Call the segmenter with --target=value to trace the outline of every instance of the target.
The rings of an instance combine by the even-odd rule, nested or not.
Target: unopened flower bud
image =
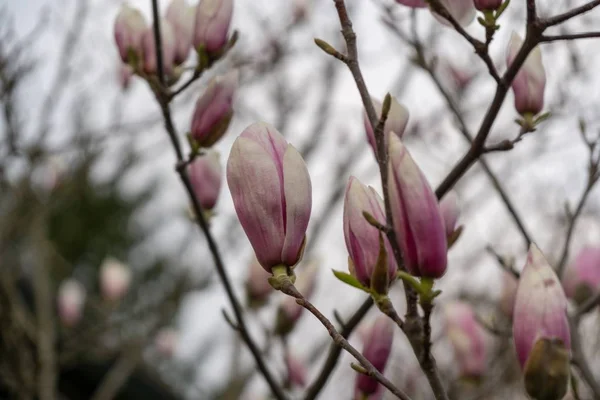
[[[390,203],[396,237],[404,259],[406,268],[411,275],[432,278],[439,278],[445,273],[447,264],[447,244],[446,231],[435,194],[421,171],[400,139],[391,134],[389,148],[388,181]]]
[[[301,259],[312,205],[312,193],[310,177],[305,163],[298,151],[286,141],[284,137],[273,127],[265,123],[255,123],[246,128],[233,144],[227,166],[227,180],[237,215],[261,265],[269,272],[276,265],[294,266]]]
[[[176,350],[179,336],[178,332],[173,328],[162,328],[157,334],[155,338],[155,345],[156,349],[162,356],[170,358],[174,355]]]
[[[454,233],[460,213],[460,210],[458,202],[458,197],[455,191],[450,191],[440,200],[439,204],[440,212],[442,216],[444,223],[447,238],[449,237]]]
[[[175,52],[174,61],[176,65],[178,65],[186,61],[189,55],[190,50],[192,46],[192,41],[194,30],[196,7],[187,5],[184,0],[172,0],[166,12],[166,18],[171,24],[173,28],[175,37]]]
[[[402,137],[409,119],[409,111],[393,97],[391,97],[391,104],[387,119],[384,126],[384,130],[385,148],[387,149],[389,136],[392,132],[399,137]],[[375,133],[366,113],[367,112],[363,112],[363,117],[365,129],[368,141],[372,148],[375,154],[377,154],[377,149]],[[377,100],[373,99],[372,100],[378,118],[381,118],[382,107],[382,103]]]
[[[222,169],[218,153],[213,151],[209,153],[199,156],[193,161],[189,167],[189,174],[195,196],[204,210],[212,210],[216,204],[220,190],[222,178]]]
[[[440,0],[440,2],[454,19],[462,26],[468,26],[475,19],[476,11],[473,0]],[[441,24],[448,26],[452,26],[448,20],[432,10],[434,16]]]
[[[564,293],[556,274],[536,245],[532,244],[529,251],[526,264],[520,276],[515,303],[513,325],[513,337],[519,361],[524,370],[526,389],[532,397],[542,400],[559,400],[565,394],[568,382],[569,369],[570,332],[566,313],[567,301]]]
[[[265,271],[265,270],[254,256],[252,261],[249,265],[249,270],[246,282],[246,286],[248,302],[251,307],[259,307],[265,304],[268,298],[273,291],[273,289],[268,280],[271,275]]]
[[[83,314],[83,308],[86,298],[86,291],[81,283],[73,279],[64,280],[59,287],[57,295],[57,301],[58,313],[60,320],[65,326],[72,327],[76,325],[80,321]]]
[[[364,343],[362,354],[380,373],[384,372],[387,362],[391,353],[394,333],[394,327],[392,322],[386,315],[380,315],[375,321]],[[374,378],[364,374],[359,374],[356,379],[355,392],[355,398],[362,398],[374,395],[378,393],[380,389],[380,383]]]
[[[502,0],[474,0],[474,4],[476,9],[480,11],[488,11],[497,10],[502,4]]]
[[[306,385],[307,377],[307,372],[306,367],[302,361],[298,358],[288,353],[285,357],[285,361],[287,370],[288,380],[292,387],[303,387]]]
[[[522,115],[529,113],[534,115],[538,114],[542,111],[544,104],[544,95],[546,80],[546,75],[542,60],[541,49],[537,45],[530,53],[524,63],[519,70],[512,83],[512,87],[515,99],[515,109]],[[508,68],[512,64],[521,47],[523,42],[519,35],[513,32],[508,48],[506,62]]]
[[[278,308],[275,332],[280,335],[284,336],[291,332],[302,315],[303,307],[297,304],[296,299],[291,296],[286,296]],[[303,295],[305,299],[309,300],[313,293],[316,286],[317,278],[319,267],[317,262],[312,261],[307,263],[303,269],[298,274],[295,284],[296,289]]]
[[[176,44],[173,28],[168,20],[162,19],[160,23],[161,35],[162,57],[163,72],[167,78],[174,74],[174,64]],[[144,32],[142,37],[143,55],[143,69],[146,74],[153,75],[157,73],[157,61],[156,46],[153,26],[149,26]]]
[[[123,64],[121,63],[119,67],[119,78],[120,86],[123,90],[127,90],[129,88],[134,72],[133,68],[128,64]]]
[[[226,74],[212,79],[209,83],[203,95],[197,100],[194,111],[191,127],[191,134],[193,138],[200,147],[210,147],[220,139],[225,133],[229,126],[233,113],[232,107],[234,94],[237,88],[238,82],[238,74],[237,70],[232,70]]]
[[[233,10],[233,0],[202,0],[198,6],[196,11],[193,41],[193,45],[197,51],[203,50],[209,53],[217,53],[222,50],[227,43],[228,39],[228,32],[231,21]]]
[[[351,273],[361,284],[367,288],[371,287],[371,281],[379,255],[379,240],[380,232],[365,219],[363,212],[367,212],[381,224],[386,225],[386,219],[382,199],[372,187],[367,187],[354,177],[350,177],[347,185],[344,203],[343,220],[344,235],[351,265]],[[389,282],[393,281],[397,270],[397,266],[392,249],[387,238],[383,238],[387,254]]]
[[[484,375],[487,363],[487,353],[484,330],[476,319],[474,312],[470,304],[458,301],[453,303],[448,304],[445,309],[446,319],[446,333],[453,347],[455,357],[457,361],[461,376],[471,378],[478,378]]]
[[[500,302],[500,309],[505,316],[512,319],[513,315],[515,299],[517,291],[518,281],[516,277],[511,273],[506,271],[502,271],[502,288]]]
[[[128,291],[131,280],[131,270],[123,263],[113,258],[109,258],[105,259],[100,267],[100,290],[103,297],[109,301],[116,301],[121,299],[126,293]]]
[[[572,263],[568,265],[563,278],[563,285],[566,296],[572,299],[578,304],[582,304],[600,290],[600,248],[596,247],[586,247],[581,250]]]
[[[141,61],[143,53],[142,44],[142,37],[147,27],[145,19],[139,10],[123,4],[120,10],[115,21],[114,28],[114,36],[119,52],[121,59],[124,63],[134,64]]]

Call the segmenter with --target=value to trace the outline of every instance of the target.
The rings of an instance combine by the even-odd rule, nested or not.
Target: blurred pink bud
[[[476,14],[476,10],[474,5],[473,0],[440,0],[440,2],[448,11],[453,18],[457,21],[459,25],[463,26],[468,26],[474,19]],[[448,26],[452,26],[450,22],[445,18],[434,12],[433,13],[434,17],[442,24]]]
[[[476,9],[482,11],[486,11],[497,10],[502,4],[502,0],[474,0],[474,5]]]
[[[156,335],[154,343],[157,351],[162,355],[169,358],[174,355],[176,350],[179,336],[178,332],[173,328],[163,328]]]
[[[112,301],[120,300],[126,293],[128,291],[131,280],[131,271],[126,265],[113,258],[110,257],[105,259],[100,267],[100,288],[102,296],[107,300]]]
[[[380,372],[383,373],[389,357],[391,353],[394,333],[394,326],[391,320],[386,315],[379,315],[375,321],[365,342],[362,353],[367,360]],[[374,378],[364,374],[358,374],[356,381],[355,392],[355,397],[360,398],[359,396],[370,396],[378,393],[379,386],[379,382]]]
[[[270,273],[271,268],[278,265],[293,266],[301,259],[312,203],[312,191],[310,178],[306,165],[299,152],[273,127],[265,123],[254,123],[245,129],[233,144],[227,167],[227,180],[237,215],[261,265]]]
[[[422,8],[427,7],[427,2],[424,0],[396,0],[397,3],[410,7],[417,8]]]
[[[503,270],[502,274],[503,284],[500,301],[500,308],[504,315],[512,319],[514,310],[515,299],[517,291],[518,281],[516,277],[511,273]]]
[[[202,0],[197,7],[195,18],[195,22],[193,40],[193,44],[196,50],[203,50],[211,53],[220,51],[227,44],[228,38],[228,32],[231,21],[233,10],[233,0]]]
[[[536,115],[542,111],[544,104],[544,95],[546,80],[546,75],[542,60],[541,49],[537,45],[531,52],[515,77],[512,83],[512,87],[515,98],[515,108],[519,114],[529,113]],[[508,68],[510,66],[521,48],[523,41],[517,33],[513,32],[509,43],[506,60]]]
[[[439,205],[440,212],[444,223],[446,235],[448,238],[455,231],[458,219],[460,214],[460,210],[458,202],[458,197],[455,191],[450,191],[440,200]]]
[[[195,196],[204,210],[211,210],[216,204],[220,192],[222,177],[222,169],[219,154],[213,151],[206,154],[199,156],[193,161],[189,167],[189,175],[194,191]]]
[[[596,247],[584,247],[579,253],[571,264],[569,264],[563,277],[563,285],[566,296],[574,300],[579,304],[583,303],[591,296],[600,290],[600,248]]]
[[[60,284],[57,295],[57,300],[58,314],[61,321],[65,326],[71,327],[76,325],[80,321],[83,314],[83,308],[86,298],[86,291],[83,285],[75,279],[67,279]]]
[[[231,70],[227,74],[213,78],[209,83],[203,95],[198,99],[196,103],[191,125],[191,134],[197,144],[203,147],[210,147],[220,139],[224,134],[229,126],[233,113],[232,107],[234,94],[237,88],[239,76],[237,70]]]
[[[305,20],[311,9],[312,4],[310,4],[310,0],[293,0],[293,18],[295,22],[299,22]]]
[[[464,68],[458,67],[447,62],[443,64],[445,70],[449,75],[455,86],[456,90],[460,92],[465,90],[473,81],[476,75],[476,74]]]
[[[128,63],[140,61],[143,53],[142,46],[142,37],[147,27],[145,19],[139,10],[123,4],[116,18],[114,26],[114,37],[121,59],[124,63]],[[135,60],[129,59],[132,55],[136,58]]]
[[[556,274],[536,245],[531,244],[529,251],[526,264],[520,276],[515,302],[513,325],[513,337],[518,357],[521,367],[525,365],[536,342],[541,339],[560,340],[566,348],[570,350],[570,332],[566,314],[567,302],[565,295]]]
[[[389,143],[388,183],[391,208],[396,235],[407,269],[412,275],[433,278],[439,278],[445,273],[447,264],[447,241],[445,227],[435,194],[421,171],[400,139],[391,134]]]
[[[303,307],[297,304],[296,299],[291,296],[286,296],[279,306],[278,311],[275,331],[281,335],[287,335],[293,328],[302,315]],[[298,291],[308,300],[312,297],[317,281],[317,277],[319,270],[319,263],[312,261],[305,264],[305,265],[298,275],[295,284]]]
[[[365,186],[356,178],[351,176],[348,181],[344,202],[343,219],[344,234],[346,246],[353,266],[352,274],[357,278],[362,285],[368,288],[371,286],[371,280],[379,254],[379,230],[368,223],[363,215],[365,211],[372,215],[377,221],[384,225],[387,223],[382,199],[372,187]],[[389,280],[393,281],[397,270],[397,266],[392,249],[387,239],[384,237],[388,261]]]
[[[128,64],[124,64],[120,63],[119,73],[120,85],[123,90],[125,90],[129,88],[134,72],[133,68]]]
[[[173,28],[176,41],[174,61],[176,65],[178,65],[186,61],[189,55],[190,50],[192,46],[192,40],[194,29],[196,7],[187,5],[184,0],[172,0],[167,9],[165,18],[169,21]]]
[[[247,296],[251,306],[260,306],[266,303],[267,299],[273,291],[273,287],[269,284],[268,279],[271,275],[267,273],[255,257],[253,257],[253,261],[250,263],[248,276],[246,282]]]
[[[163,71],[166,77],[173,75],[173,71],[176,47],[175,34],[170,22],[165,19],[161,19],[160,25],[161,33],[162,58],[163,62]],[[144,31],[142,39],[143,53],[143,60],[144,58],[143,68],[144,72],[151,75],[157,73],[157,63],[156,46],[153,26],[151,25]]]
[[[307,379],[307,372],[305,364],[298,358],[288,353],[285,357],[287,371],[289,383],[293,386],[300,387],[305,387]]]
[[[477,321],[473,310],[470,304],[461,301],[457,301],[447,305],[445,309],[446,323],[445,327],[447,335],[453,347],[456,360],[460,369],[461,377],[481,377],[485,372],[487,361],[487,355],[484,331],[482,327]]]
[[[388,138],[391,132],[394,132],[398,137],[402,137],[409,119],[409,111],[393,97],[392,98],[390,109],[384,128],[385,148],[387,148],[388,142]],[[363,112],[364,125],[368,141],[376,155],[377,154],[377,150],[375,135],[367,115],[366,112]],[[382,103],[377,100],[373,99],[372,100],[378,119],[381,115],[382,107]]]

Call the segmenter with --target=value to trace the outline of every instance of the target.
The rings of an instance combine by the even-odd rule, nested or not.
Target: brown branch
[[[596,38],[600,38],[600,32],[587,32],[585,33],[570,34],[554,35],[544,35],[540,40],[541,43],[545,43],[563,40],[574,40],[579,39]]]
[[[552,17],[544,19],[538,20],[542,27],[548,27],[560,24],[570,19],[590,11],[600,4],[600,0],[593,0],[579,7],[577,7],[562,14]]]
[[[118,359],[112,367],[106,374],[103,379],[98,388],[94,393],[91,400],[109,400],[114,399],[133,372],[141,360],[142,354],[141,350],[137,344],[128,348]]]
[[[585,381],[592,392],[594,400],[600,400],[600,385],[596,379],[585,358],[585,353],[581,346],[581,337],[579,333],[577,320],[574,318],[569,318],[571,337],[571,356],[573,364],[578,367],[582,377]]]

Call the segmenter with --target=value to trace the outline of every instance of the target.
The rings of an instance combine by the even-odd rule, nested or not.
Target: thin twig
[[[141,359],[142,353],[140,348],[136,345],[130,347],[119,357],[115,363],[103,378],[98,388],[94,393],[91,400],[109,400],[114,399],[134,371]]]
[[[600,38],[600,32],[587,32],[583,33],[570,34],[554,35],[544,35],[540,40],[541,43],[545,43],[558,41],[563,40],[574,40],[579,39],[596,38]]]
[[[600,4],[600,0],[593,0],[579,7],[577,7],[562,14],[552,17],[544,19],[538,20],[542,27],[548,27],[560,24],[572,18],[590,11]]]
[[[581,375],[588,385],[593,395],[593,400],[600,400],[600,385],[596,379],[585,358],[585,353],[581,346],[581,338],[578,327],[577,320],[572,317],[569,321],[570,325],[571,339],[571,351],[572,361],[578,368],[581,374]]]

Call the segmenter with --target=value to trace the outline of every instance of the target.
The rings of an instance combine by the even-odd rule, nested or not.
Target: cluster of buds
[[[131,270],[124,264],[116,259],[110,257],[105,259],[100,267],[100,291],[104,299],[111,302],[115,302],[123,298],[128,291],[131,281]]]
[[[213,151],[199,156],[189,165],[189,174],[194,193],[203,210],[209,211],[213,209],[217,202],[220,190],[222,178],[222,169],[218,153]]]
[[[566,296],[574,301],[578,304],[582,304],[600,290],[600,248],[596,247],[584,247],[578,254],[571,264],[568,265],[563,278],[563,286]]]
[[[294,328],[301,316],[304,308],[296,303],[296,299],[291,296],[286,296],[278,307],[275,328],[275,333],[282,336],[289,334]],[[314,292],[316,286],[319,269],[317,262],[307,262],[304,267],[303,270],[299,273],[295,283],[296,288],[303,296],[307,300],[311,298]]]
[[[255,123],[245,129],[233,144],[227,165],[227,180],[237,215],[259,262],[267,272],[272,273],[273,267],[284,266],[289,269],[299,262],[302,256],[306,238],[306,232],[311,212],[312,200],[311,182],[306,165],[299,152],[273,127],[265,123]]]
[[[385,315],[380,315],[375,321],[370,329],[365,335],[362,355],[381,373],[383,373],[391,353],[394,334],[394,326],[392,321]],[[355,399],[378,399],[382,392],[382,387],[376,379],[364,373],[359,373],[356,378],[355,387]]]
[[[163,70],[168,82],[173,83],[177,80],[181,72],[177,67],[187,60],[191,49],[195,48],[198,54],[199,68],[204,68],[211,61],[219,58],[227,46],[229,39],[228,33],[233,11],[233,0],[203,0],[196,6],[188,6],[184,0],[172,0],[168,7],[165,18],[160,19],[160,26]],[[157,52],[153,25],[147,23],[140,11],[124,4],[117,16],[114,25],[114,37],[122,62],[131,66],[134,72],[146,76],[156,75],[157,71]]]
[[[391,97],[390,107],[384,129],[385,149],[389,143],[388,137],[392,132],[399,137],[402,137],[409,119],[409,111],[393,97]],[[363,114],[363,118],[367,139],[375,154],[377,155],[377,148],[374,130],[368,117],[365,111]],[[381,116],[383,106],[381,102],[375,99],[371,99],[378,118],[382,117]]]
[[[476,13],[475,5],[473,0],[439,0],[439,3],[443,6],[459,25],[466,26],[472,22]],[[449,26],[451,25],[448,20],[439,14],[427,0],[395,0],[400,4],[413,8],[421,8],[426,7],[429,5],[432,10],[434,17],[443,24]]]
[[[445,308],[445,330],[454,350],[454,354],[460,370],[461,378],[479,379],[485,372],[487,361],[487,354],[485,333],[483,328],[476,319],[475,314],[470,304],[458,301],[448,304]]]
[[[73,327],[81,320],[83,313],[83,309],[86,298],[86,289],[79,281],[72,279],[67,279],[60,284],[57,295],[57,306],[59,319],[66,327]]]
[[[567,307],[567,300],[556,274],[536,245],[532,244],[529,250],[526,264],[520,276],[515,300],[513,324],[513,338],[519,362],[524,372],[525,387],[529,395],[534,399],[557,400],[562,399],[566,392],[569,383],[570,359],[570,334],[566,311]]]

